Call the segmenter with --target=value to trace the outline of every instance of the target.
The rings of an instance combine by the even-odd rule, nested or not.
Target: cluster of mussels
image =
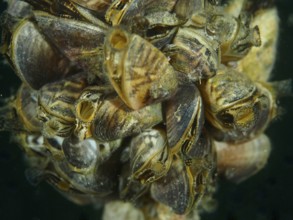
[[[9,99],[1,109],[0,130],[9,130],[26,155],[31,168],[27,170],[27,176],[34,184],[44,179],[69,199],[79,204],[100,203],[122,200],[131,202],[141,209],[147,219],[162,219],[162,210],[170,215],[190,215],[200,209],[214,191],[217,173],[235,182],[240,182],[260,170],[266,163],[270,150],[270,141],[263,133],[272,119],[277,115],[276,98],[283,92],[288,83],[269,83],[268,79],[274,63],[278,29],[278,20],[276,9],[266,1],[234,0],[222,3],[208,0],[9,0],[7,9],[2,15],[2,45],[1,50],[22,82],[17,94]]]

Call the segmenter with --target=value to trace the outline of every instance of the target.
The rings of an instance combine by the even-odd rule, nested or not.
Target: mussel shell
[[[70,61],[65,57],[53,46],[46,39],[39,30],[37,25],[33,22],[26,20],[22,20],[14,31],[12,35],[10,46],[10,50],[8,55],[11,61],[16,72],[22,81],[34,89],[39,89],[48,82],[52,82],[58,80],[68,74],[69,71]]]
[[[180,156],[175,154],[173,160],[171,167],[166,175],[151,184],[151,194],[154,199],[172,208],[173,211],[178,214],[188,214],[194,207],[198,205],[203,197],[209,192],[211,187],[210,185],[214,183],[214,179],[216,163],[216,156],[214,146],[208,134],[204,131],[196,144],[194,144],[190,150],[184,152]]]
[[[180,87],[177,92],[170,100],[166,101],[164,105],[166,121],[166,128],[169,146],[172,152],[176,152],[180,151],[183,143],[193,141],[191,142],[196,142],[200,135],[204,122],[204,116],[203,105],[201,97],[199,91],[195,85],[189,83]]]
[[[202,92],[203,100],[208,108],[208,111],[216,112],[220,110],[218,109],[223,109],[232,105],[238,101],[252,96],[252,94],[256,91],[256,87],[254,83],[244,74],[239,72],[234,69],[222,66],[218,71],[217,75],[200,84],[199,88]]]
[[[213,165],[215,158],[215,150],[213,145],[213,141],[211,137],[207,132],[206,129],[203,128],[201,133],[199,137],[194,142],[191,138],[190,143],[186,146],[184,143],[181,150],[183,158],[187,161],[185,162],[188,163],[188,160],[197,159],[205,159],[209,162],[206,163],[211,163],[211,165],[207,165],[207,167],[211,167],[211,168],[215,165]]]
[[[216,154],[215,146],[213,140],[204,128],[197,142],[192,145],[188,151],[183,151],[182,157],[185,163],[187,171],[193,180],[193,192],[195,196],[195,202],[198,203],[203,196],[214,187],[213,185],[215,180],[216,164],[217,159]]]
[[[24,1],[12,0],[11,1],[7,1],[8,6],[6,12],[7,13],[11,15],[15,18],[17,18],[19,19],[31,16],[32,10],[33,12],[33,7],[28,3]]]
[[[150,29],[150,34],[147,33],[146,37],[145,35],[145,39],[146,39],[150,42],[156,47],[160,49],[161,49],[168,44],[170,44],[175,36],[178,29],[177,27],[172,27],[174,28],[160,28],[159,31],[160,29],[159,33],[157,32],[156,31],[154,35]]]
[[[238,72],[233,69],[227,69],[225,68],[220,70],[216,76],[203,83],[199,86],[201,90],[205,107],[205,111],[206,117],[210,124],[209,129],[214,138],[219,141],[228,141],[233,142],[247,140],[252,136],[255,136],[263,131],[274,116],[275,108],[275,102],[270,91],[260,84],[252,82],[245,74]]]
[[[36,22],[43,34],[49,38],[52,43],[53,43],[70,58],[78,59],[81,54],[85,53],[89,53],[93,51],[98,47],[100,47],[103,45],[105,36],[105,28],[90,24],[86,22],[70,19],[57,17],[41,11],[34,12]]]
[[[35,18],[39,27],[41,31],[54,46],[72,62],[72,64],[82,69],[89,74],[97,75],[103,78],[102,70],[103,62],[103,56],[102,47],[104,42],[105,34],[105,27],[95,25],[85,22],[64,18],[59,18],[43,12],[35,12]]]
[[[82,139],[88,138],[92,136],[92,133],[90,128],[92,123],[103,100],[103,96],[107,94],[110,89],[110,91],[112,90],[108,87],[107,91],[105,91],[104,87],[100,86],[89,86],[84,89],[75,103],[75,108],[76,124],[74,132],[74,135],[80,139],[78,140],[84,140]]]
[[[22,84],[18,91],[16,102],[15,104],[17,113],[24,126],[28,131],[33,132],[40,132],[41,128],[41,124],[37,117],[37,109],[38,105],[37,92],[31,89],[26,85]]]
[[[82,172],[85,170],[91,170],[96,164],[100,153],[99,151],[99,147],[95,140],[89,138],[81,141],[77,138],[73,136],[71,136],[63,140],[62,147],[62,149],[66,159],[70,165],[72,165],[74,170],[79,171],[77,172]]]
[[[133,138],[131,142],[130,149],[130,160],[132,173],[131,178],[135,179],[139,181],[143,184],[146,183],[150,183],[155,181],[167,173],[171,165],[172,159],[171,154],[169,151],[169,147],[167,143],[167,138],[165,132],[162,130],[152,129],[143,132]]]
[[[167,47],[166,52],[169,56],[171,65],[178,71],[186,74],[193,82],[203,79],[209,78],[215,75],[217,71],[220,62],[219,57],[219,48],[217,43],[207,39],[204,32],[203,32],[191,27],[181,27],[178,31],[172,43],[173,43],[171,47]]]
[[[214,183],[215,169],[215,154],[209,153],[210,156],[205,158],[198,159],[198,158],[193,159],[188,162],[186,166],[186,171],[189,178],[190,184],[191,184],[190,189],[191,192],[190,199],[192,202],[192,206],[190,206],[190,208],[186,210],[186,212],[190,212],[192,208],[193,207],[197,207],[204,197],[206,195],[211,196],[207,193],[210,193],[210,188],[212,188]]]
[[[106,97],[111,97],[111,95],[113,96],[114,91],[112,87],[109,85],[104,86],[100,85],[97,85],[93,86],[87,86],[81,93],[75,104],[75,113],[77,120],[82,122],[85,123],[91,123],[94,119],[98,109]]]
[[[248,53],[252,46],[260,46],[261,42],[259,30],[257,26],[250,28],[250,20],[246,14],[242,13],[237,19],[227,14],[215,14],[209,17],[206,27],[208,33],[211,33],[216,36],[220,42],[221,48],[221,59],[222,63],[226,63],[230,61],[240,60]]]
[[[252,80],[259,81],[268,81],[275,63],[277,46],[279,31],[279,21],[277,9],[275,7],[265,10],[259,9],[253,19],[252,24],[254,26],[258,26],[260,30],[260,37],[262,43],[260,47],[253,47],[246,56],[237,63],[237,69],[242,72],[248,75]]]
[[[233,1],[226,2],[225,7],[223,8],[225,13],[230,15],[234,17],[238,17],[243,10],[245,6],[246,3],[248,3],[248,4],[253,1],[245,1],[231,0]],[[261,2],[256,2],[259,3]]]
[[[48,166],[43,169],[42,169],[35,167],[28,169],[27,169],[25,173],[28,180],[31,184],[36,185],[40,183],[41,181],[45,181],[47,182],[66,198],[72,202],[79,205],[83,205],[90,204],[94,202],[101,202],[102,198],[98,195],[96,195],[84,192],[78,189],[69,181],[65,178],[61,177],[57,170],[55,168],[52,164],[48,164],[50,165]]]
[[[105,99],[100,106],[97,113],[94,121],[92,124],[92,133],[94,138],[101,141],[107,141],[119,139],[124,137],[131,136],[138,134],[145,130],[154,126],[162,121],[161,103],[156,104],[145,107],[139,110],[133,110],[129,108],[124,104],[120,98],[116,97],[116,98]]]
[[[17,111],[18,111],[17,108],[15,101],[15,97],[11,97],[10,99],[6,100],[2,103],[4,105],[0,107],[0,131],[4,131],[23,132],[27,132],[28,130],[24,124],[23,121]]]
[[[107,29],[109,27],[108,24],[105,23],[103,18],[104,18],[105,11],[94,11],[81,6],[76,3],[72,3],[79,14],[83,19],[81,20],[85,20],[101,28]]]
[[[120,146],[122,140],[118,140],[107,142],[99,142],[92,138],[88,138],[84,140],[80,140],[73,135],[64,139],[62,145],[62,150],[64,154],[65,158],[72,167],[75,172],[86,173],[91,171],[97,166],[102,164],[108,160],[111,156]]]
[[[80,75],[76,75],[72,77],[55,83],[49,83],[42,87],[39,93],[38,100],[38,104],[47,112],[50,118],[50,115],[58,117],[68,121],[75,121],[74,108],[74,104],[80,95],[83,89],[86,85],[86,79]]]
[[[82,192],[93,196],[97,196],[101,198],[107,196],[112,193],[116,191],[118,186],[117,187],[118,180],[117,178],[119,170],[119,160],[115,160],[115,156],[113,153],[112,157],[114,159],[110,159],[102,165],[96,166],[91,169],[90,172],[75,172],[75,168],[70,165],[67,161],[54,161],[54,167],[58,176],[66,180],[70,183],[71,187],[77,190]]]
[[[223,176],[227,179],[234,182],[239,183],[258,173],[262,169],[263,169],[267,162],[271,151],[271,144],[269,139],[266,135],[262,134],[255,138],[245,142],[237,144],[222,142],[215,142],[217,157],[217,165],[218,173]]]
[[[182,160],[178,158],[174,158],[172,165],[167,174],[158,180],[151,184],[151,195],[156,201],[164,204],[172,208],[173,211],[177,214],[185,214],[190,210],[193,205],[193,201],[194,199],[191,190],[192,190],[190,180],[185,168],[184,164]]]
[[[87,84],[86,77],[83,73],[74,75],[69,78],[59,81],[55,83],[50,83],[43,86],[38,95],[38,103],[39,107],[38,112],[38,117],[43,123],[43,127],[42,131],[44,136],[49,137],[54,137],[55,135],[63,137],[69,136],[74,128],[75,120],[75,116],[74,111],[75,107],[74,105],[76,101]]]
[[[23,21],[27,19],[30,19],[33,15],[33,7],[29,4],[27,2],[21,1],[9,1],[7,2],[8,6],[7,9],[1,14],[0,18],[2,35],[1,38],[1,53],[6,53],[10,46],[11,42],[11,37],[13,33],[21,21]]]
[[[177,88],[177,79],[176,74],[169,62],[167,57],[158,49],[141,37],[135,34],[131,34],[120,28],[113,28],[108,34],[106,38],[104,50],[105,50],[105,66],[111,83],[122,100],[132,109],[139,109],[147,105],[159,102],[168,98],[173,95]]]
[[[176,1],[172,0],[165,0],[161,1],[153,0],[131,0],[127,1],[119,0],[115,0],[108,9],[105,16],[106,20],[113,26],[117,25],[122,24],[128,25],[132,23],[134,19],[136,19],[139,17],[143,17],[147,14],[151,14],[152,12],[161,11],[171,11],[175,5]]]
[[[148,190],[150,186],[150,184],[143,184],[138,180],[131,178],[132,174],[132,167],[129,161],[127,163],[123,164],[123,167],[121,173],[119,177],[119,193],[120,199],[134,203],[137,203],[142,196],[147,193]]]
[[[106,20],[114,26],[120,24],[122,24],[127,27],[130,32],[140,35],[153,44],[158,48],[161,48],[171,41],[178,26],[183,24],[186,20],[181,17],[179,18],[173,11],[175,5],[179,1],[169,1],[137,0],[125,2],[120,0],[113,2],[106,14]]]
[[[82,18],[79,14],[74,8],[71,2],[70,2],[66,0],[59,1],[51,0],[24,0],[28,3],[32,6],[33,6],[34,11],[41,11],[49,13],[55,16],[62,17],[72,18],[77,19],[82,19]]]

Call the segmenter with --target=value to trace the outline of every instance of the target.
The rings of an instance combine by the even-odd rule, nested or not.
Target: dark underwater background
[[[293,98],[288,97],[280,99],[280,104],[286,109],[286,113],[279,119],[271,124],[269,128],[266,132],[271,139],[273,148],[267,166],[260,173],[238,185],[222,180],[219,181],[218,190],[215,196],[218,202],[218,208],[214,213],[206,214],[201,218],[204,220],[293,220]],[[0,220],[72,220],[96,220],[100,219],[101,209],[90,206],[77,206],[65,199],[50,186],[44,182],[37,186],[32,186],[27,180],[24,174],[26,168],[21,150],[14,144],[9,141],[9,133],[4,132],[0,134]],[[277,62],[273,74],[272,80],[279,80],[293,78],[293,0],[277,0],[276,4],[278,8],[281,21],[281,28],[279,46],[277,57]],[[19,80],[11,70],[9,66],[4,64],[1,58],[0,65],[0,99],[5,98],[14,93],[20,84]],[[5,4],[0,0],[0,13],[4,10]]]

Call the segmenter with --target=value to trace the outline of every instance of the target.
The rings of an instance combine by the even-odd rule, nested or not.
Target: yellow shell
[[[135,34],[131,34],[120,28],[116,27],[109,31],[105,43],[105,66],[111,83],[122,100],[131,108],[136,110],[150,104],[156,103],[171,97],[177,89],[177,79],[176,74],[169,62],[167,57],[158,49],[141,37]]]
[[[269,90],[259,83],[255,83],[248,78],[245,74],[236,71],[235,69],[223,67],[215,77],[209,79],[200,85],[199,87],[202,93],[205,109],[205,114],[207,119],[211,125],[211,130],[213,137],[220,141],[241,141],[250,139],[250,137],[255,136],[264,131],[264,130],[275,116],[276,109],[275,98]]]

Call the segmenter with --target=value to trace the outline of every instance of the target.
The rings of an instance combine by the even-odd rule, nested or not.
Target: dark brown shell
[[[188,84],[179,88],[177,92],[170,100],[166,101],[164,107],[166,114],[166,126],[168,141],[170,148],[173,153],[178,153],[181,149],[182,145],[196,142],[200,135],[204,122],[204,118],[203,105],[201,97],[199,91],[194,84]]]
[[[171,165],[172,159],[165,132],[162,130],[152,129],[143,132],[133,138],[131,142],[130,149],[130,160],[132,172],[131,179],[136,179],[143,184],[153,182],[165,175],[168,171]]]
[[[51,45],[42,34],[38,29],[38,28],[33,22],[26,20],[22,20],[19,24],[13,33],[10,45],[10,51],[7,53],[15,70],[15,71],[24,83],[35,89],[39,89],[48,82],[52,82],[58,80],[68,74],[69,71],[70,61]]]
[[[204,133],[190,151],[187,152],[181,157],[174,155],[171,167],[167,174],[152,184],[151,189],[151,194],[154,199],[172,208],[173,211],[178,214],[189,214],[201,201],[202,197],[208,193],[210,186],[214,183],[214,178],[216,161],[214,145],[212,143],[209,136],[205,133]]]
[[[119,139],[124,137],[131,136],[138,134],[145,130],[154,126],[162,121],[161,103],[148,106],[136,111],[129,108],[124,104],[120,98],[117,97],[106,100],[104,100],[99,108],[94,121],[92,125],[92,133],[94,138],[101,141],[106,141]]]
[[[97,25],[93,25],[85,22],[71,19],[56,17],[46,13],[42,12],[35,12],[35,18],[38,26],[42,34],[58,49],[60,54],[64,54],[71,62],[71,64],[83,70],[90,75],[96,75],[103,78],[103,54],[102,50],[106,32],[105,28]]]
[[[209,78],[215,75],[218,68],[220,62],[219,55],[219,46],[217,42],[207,39],[205,34],[202,30],[198,30],[194,28],[188,27],[181,27],[178,31],[171,45],[167,47],[166,52],[170,58],[170,62],[173,67],[178,71],[184,73],[193,81],[200,81],[198,80]]]
[[[168,173],[160,179],[153,183],[151,187],[151,194],[154,199],[159,202],[171,207],[173,211],[177,214],[184,214],[190,210],[193,205],[194,199],[192,195],[190,181],[190,177],[186,171],[186,167],[185,167],[183,162],[178,158],[174,158],[172,165]]]

